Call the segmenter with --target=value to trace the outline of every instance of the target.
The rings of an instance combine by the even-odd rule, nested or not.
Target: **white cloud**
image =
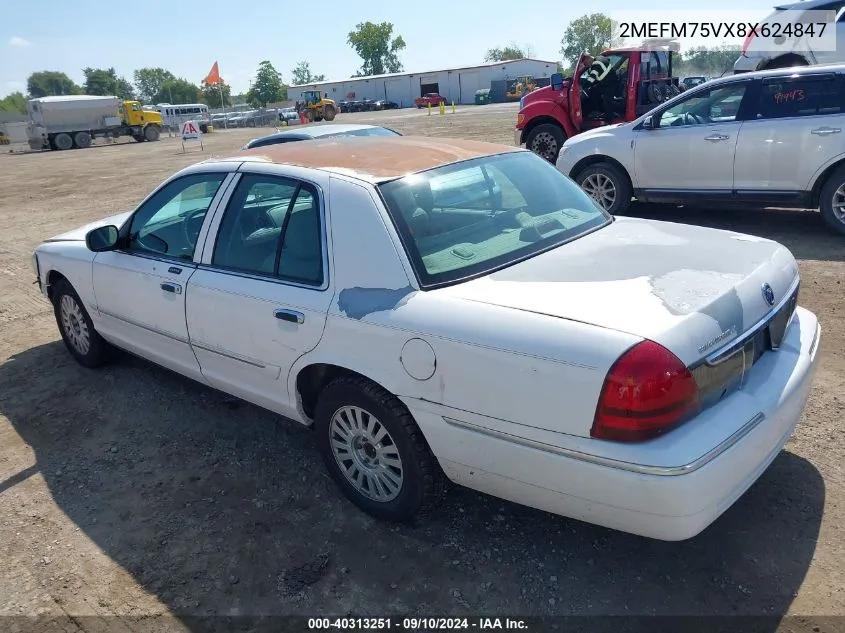
[[[28,47],[32,45],[30,41],[18,36],[14,36],[9,39],[8,44],[10,47],[14,47],[19,48]]]

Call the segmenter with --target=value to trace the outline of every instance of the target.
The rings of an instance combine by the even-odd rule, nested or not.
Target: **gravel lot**
[[[73,617],[43,622],[63,631],[113,630],[118,614],[125,631],[141,630],[146,615],[172,614],[178,617],[155,622],[166,630],[189,626],[192,615],[286,614],[577,615],[621,614],[845,616],[845,496],[843,492],[845,345],[843,294],[845,240],[828,235],[816,212],[774,210],[726,210],[635,207],[632,214],[744,231],[783,241],[800,260],[803,283],[801,304],[819,314],[823,328],[822,361],[804,420],[785,450],[754,487],[700,537],[681,543],[658,543],[546,514],[455,487],[436,514],[404,527],[380,524],[357,510],[341,496],[325,473],[308,430],[126,355],[104,371],[86,371],[75,364],[62,346],[50,308],[31,283],[30,251],[44,238],[107,215],[129,209],[173,170],[210,156],[234,150],[261,130],[230,130],[206,135],[204,153],[193,143],[185,154],[178,139],[164,137],[157,143],[106,145],[80,151],[0,155],[0,615]],[[340,115],[338,121],[378,122],[406,133],[473,138],[512,144],[515,104],[460,108],[444,116],[415,110]],[[831,631],[845,629],[845,620],[771,619],[762,630]]]

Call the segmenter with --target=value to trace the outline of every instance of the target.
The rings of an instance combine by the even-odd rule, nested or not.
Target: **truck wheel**
[[[144,130],[144,136],[146,140],[151,142],[158,141],[160,136],[159,128],[153,125],[148,125]]]
[[[324,117],[326,121],[333,121],[336,115],[336,112],[334,108],[330,106],[326,106],[324,109]]]
[[[78,148],[86,148],[90,147],[91,143],[91,137],[89,133],[85,132],[79,132],[74,135],[74,145]]]
[[[526,139],[526,147],[532,151],[553,164],[555,163],[561,148],[565,140],[565,135],[563,131],[559,126],[552,124],[542,124],[533,128],[529,133]]]
[[[69,134],[63,133],[59,133],[54,138],[54,144],[57,150],[70,150],[73,146],[73,140]]]
[[[845,235],[845,166],[842,166],[835,170],[825,183],[820,192],[820,211],[823,219],[826,224],[837,233]]]
[[[315,413],[315,428],[318,449],[330,474],[346,496],[358,507],[377,518],[392,521],[408,521],[422,509],[437,502],[444,488],[445,478],[422,433],[404,404],[394,395],[362,377],[341,377],[330,383],[320,394]]]
[[[632,191],[630,183],[626,174],[612,163],[606,162],[591,164],[582,170],[575,176],[574,181],[603,209],[612,215],[622,215],[630,205]]]

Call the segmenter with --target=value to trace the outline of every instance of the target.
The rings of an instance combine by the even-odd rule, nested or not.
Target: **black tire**
[[[158,141],[160,137],[160,131],[158,127],[154,125],[148,125],[144,130],[143,135],[146,140],[151,142]]]
[[[531,129],[526,138],[526,147],[551,163],[555,164],[561,148],[566,139],[565,133],[561,127],[557,125],[548,123],[539,125]]]
[[[54,306],[54,313],[59,330],[66,347],[73,358],[81,365],[88,368],[96,368],[106,363],[111,356],[112,348],[96,331],[89,315],[83,303],[69,281],[62,279],[52,285],[52,299]],[[70,337],[69,329],[77,332],[86,331],[88,344],[87,348]],[[66,301],[75,308],[68,310],[68,324],[64,323],[63,307]]]
[[[75,147],[82,149],[90,147],[92,139],[90,134],[86,132],[77,132],[74,136],[74,143]]]
[[[834,204],[841,203],[845,203],[845,195],[837,195],[837,191],[841,188],[845,193],[845,165],[838,168],[832,173],[823,186],[820,192],[819,207],[822,218],[829,228],[841,235],[845,235],[845,207],[835,208]]]
[[[378,519],[400,522],[410,521],[414,516],[436,504],[442,495],[445,484],[445,477],[420,430],[407,409],[398,398],[372,382],[361,377],[345,376],[333,381],[322,390],[317,403],[315,415],[315,431],[317,435],[317,445],[329,472],[348,499],[361,509]],[[388,448],[393,447],[401,459],[402,481],[398,493],[392,500],[376,501],[357,489],[347,478],[335,457],[332,447],[332,418],[344,407],[358,407],[375,417],[387,432]],[[354,462],[351,453],[348,463]]]
[[[334,107],[330,106],[324,106],[324,119],[327,121],[331,121],[335,118],[337,113]]]
[[[632,190],[628,175],[614,164],[607,162],[600,162],[588,166],[578,172],[573,180],[605,210],[612,215],[623,215],[630,206]],[[613,187],[613,199],[612,204],[605,195],[600,197],[599,190],[594,196],[589,186],[585,188],[585,182],[592,177],[598,177],[594,179],[602,181],[609,179]],[[598,182],[593,184],[597,186],[602,182]]]
[[[134,140],[140,143],[145,141],[145,137],[141,134],[134,134],[133,137]]]
[[[56,149],[61,151],[70,150],[73,146],[73,139],[69,134],[65,133],[60,133],[55,136],[53,143]]]

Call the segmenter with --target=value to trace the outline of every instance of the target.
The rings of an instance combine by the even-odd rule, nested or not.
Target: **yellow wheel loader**
[[[326,120],[327,121],[332,121],[338,113],[338,108],[334,100],[325,98],[319,91],[310,91],[302,93],[302,99],[297,105],[297,109],[298,113],[305,113],[306,118],[310,122]]]

